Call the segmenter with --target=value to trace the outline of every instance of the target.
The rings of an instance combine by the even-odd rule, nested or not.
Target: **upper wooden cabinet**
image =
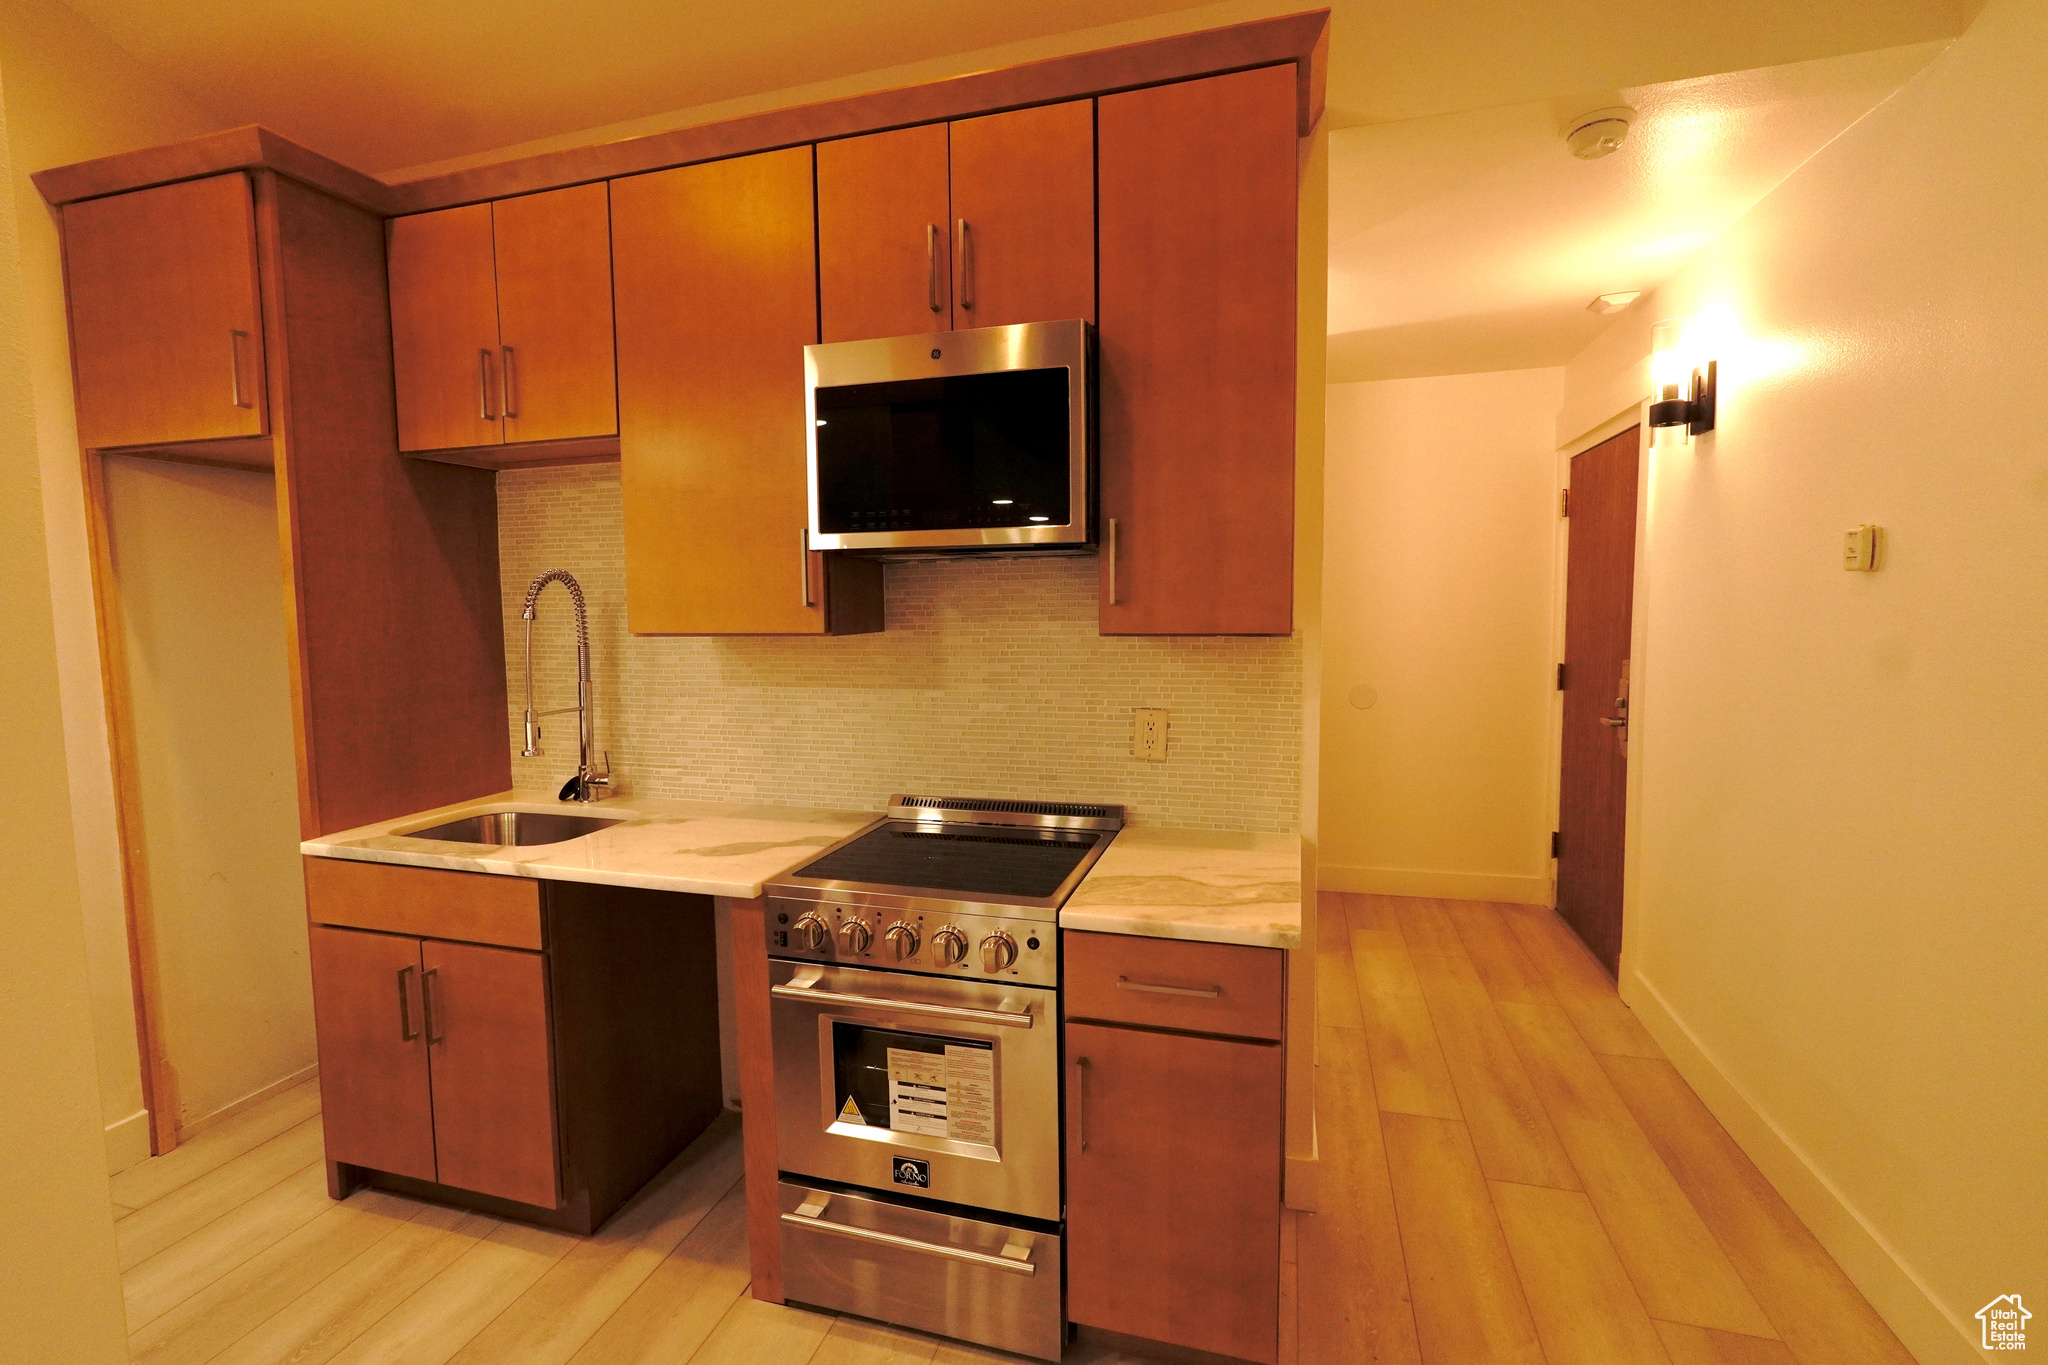
[[[390,220],[389,271],[400,449],[422,451],[608,436],[617,432],[608,187],[598,183]]]
[[[820,143],[817,149],[819,258],[823,340],[835,341],[1095,316],[1095,200],[1092,104],[1085,100]]]
[[[806,634],[881,629],[880,565],[809,551],[803,348],[818,338],[811,148],[803,146],[613,181],[622,482],[629,629],[638,634]]]
[[[87,448],[110,448],[258,436],[268,431],[253,203],[249,179],[239,172],[68,204],[61,210],[80,440]]]
[[[1104,96],[1098,107],[1100,297],[1101,629],[1104,634],[1287,634],[1292,632],[1297,212],[1296,86],[1292,67],[1276,66]]]

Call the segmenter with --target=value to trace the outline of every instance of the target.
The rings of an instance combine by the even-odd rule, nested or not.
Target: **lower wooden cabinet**
[[[657,892],[322,859],[307,859],[309,927],[330,1189],[340,1198],[362,1184],[374,1184],[582,1232],[592,1231],[707,1125],[722,1108],[718,1053],[715,950],[709,899]]]
[[[1273,1362],[1278,1350],[1283,1144],[1283,1054],[1280,1044],[1072,1021],[1066,1024],[1068,1317],[1086,1327],[1249,1360]],[[1157,940],[1110,940],[1142,945]]]

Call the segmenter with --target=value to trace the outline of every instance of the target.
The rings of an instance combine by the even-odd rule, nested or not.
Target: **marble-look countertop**
[[[1283,948],[1301,945],[1301,841],[1299,835],[1200,831],[1140,827],[1123,830],[1063,907],[1058,922],[1066,929]]]
[[[584,805],[560,802],[549,792],[517,790],[323,836],[300,844],[306,855],[741,898],[760,897],[763,885],[813,859],[821,850],[879,818],[877,813],[620,797]],[[625,822],[563,843],[525,847],[457,844],[409,838],[393,831],[430,827],[488,809],[592,816]]]

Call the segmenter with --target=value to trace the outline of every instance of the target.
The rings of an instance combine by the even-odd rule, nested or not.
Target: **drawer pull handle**
[[[1121,975],[1117,978],[1117,988],[1127,990],[1187,997],[1214,999],[1222,995],[1222,987],[1216,986],[1193,988],[1133,981]]]
[[[770,989],[774,997],[827,1005],[847,1006],[893,1013],[906,1013],[954,1019],[1006,1027],[1027,1028],[1034,1026],[1031,1013],[950,1006],[851,994],[792,985],[776,985]]]
[[[808,1212],[813,1206],[813,1201],[807,1201],[798,1212],[785,1212],[780,1216],[783,1223],[853,1239],[968,1263],[1010,1273],[1035,1276],[1036,1266],[1028,1260],[1029,1246],[1013,1241],[999,1256],[828,1221],[822,1217],[823,1203],[817,1203],[817,1212]]]

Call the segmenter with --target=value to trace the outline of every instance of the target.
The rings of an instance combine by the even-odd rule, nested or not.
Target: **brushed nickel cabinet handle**
[[[445,1035],[436,1035],[435,1030],[432,986],[438,974],[438,969],[427,969],[421,973],[421,995],[424,1019],[424,1030],[427,1043],[432,1044],[445,1042]]]
[[[815,603],[812,588],[811,566],[809,556],[811,552],[808,539],[808,527],[800,528],[800,555],[799,560],[802,580],[801,591],[802,605],[807,608],[813,607]]]
[[[959,266],[960,280],[959,301],[962,308],[970,310],[974,307],[973,260],[970,237],[970,223],[962,217],[958,223],[959,248],[960,260]]]
[[[1132,981],[1120,975],[1116,984],[1118,989],[1178,996],[1214,999],[1220,997],[1223,989],[1219,986],[1193,988]]]
[[[1107,592],[1108,604],[1112,606],[1120,604],[1118,576],[1119,524],[1117,518],[1108,518],[1106,524],[1106,531],[1104,552],[1107,558],[1107,573],[1108,579]]]
[[[492,353],[488,348],[479,349],[479,416],[481,420],[492,421],[497,420],[498,414],[492,410],[491,393],[491,371]]]
[[[237,408],[248,409],[253,407],[253,399],[245,396],[242,384],[241,342],[249,337],[250,333],[237,329],[230,329],[230,365],[232,405]]]
[[[1084,1153],[1088,1151],[1088,1132],[1086,1118],[1086,1105],[1087,1083],[1091,1065],[1088,1057],[1078,1056],[1075,1063],[1077,1072],[1076,1095],[1076,1124],[1079,1150]]]
[[[928,223],[928,299],[930,311],[937,313],[942,307],[940,291],[939,268],[937,257],[937,245],[940,234],[938,226],[934,223]]]
[[[507,418],[515,418],[519,416],[518,409],[514,347],[504,346],[502,350],[502,371],[503,415]]]
[[[413,1028],[410,1018],[409,1002],[406,979],[409,974],[415,972],[416,968],[412,966],[406,966],[397,970],[397,984],[402,1041],[413,1041],[420,1037],[420,1032]]]

